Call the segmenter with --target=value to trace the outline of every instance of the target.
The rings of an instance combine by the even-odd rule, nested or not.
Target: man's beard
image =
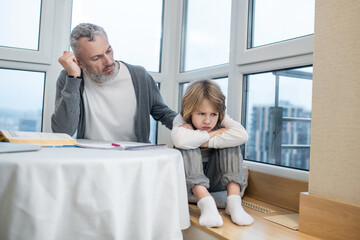
[[[85,67],[85,71],[94,82],[99,83],[104,83],[110,80],[112,80],[116,77],[119,72],[119,70],[118,66],[116,62],[114,62],[114,69],[111,74],[107,75],[105,75],[102,73],[97,73],[90,70],[89,69],[86,65]],[[105,69],[111,67],[112,65],[108,66],[106,66]]]

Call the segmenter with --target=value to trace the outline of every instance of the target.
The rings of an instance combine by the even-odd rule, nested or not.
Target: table
[[[0,154],[0,239],[53,240],[71,240],[142,239],[182,239],[182,229],[188,228],[190,224],[183,160],[180,152],[174,149],[157,149],[137,151],[131,151],[88,149],[73,147],[63,147],[59,148],[43,148],[39,151],[34,152],[10,153]]]

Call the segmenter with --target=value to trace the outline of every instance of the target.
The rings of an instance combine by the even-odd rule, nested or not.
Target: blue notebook
[[[41,149],[41,145],[27,144],[12,143],[6,142],[0,142],[0,154],[3,153],[19,152],[32,151],[37,151]]]

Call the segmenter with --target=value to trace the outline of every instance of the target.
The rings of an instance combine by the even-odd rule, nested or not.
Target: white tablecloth
[[[183,162],[180,152],[174,149],[161,149],[137,151],[129,151],[86,149],[71,147],[63,148],[44,148],[36,152],[31,152],[0,154],[0,239],[53,240],[73,240],[140,239],[168,240],[175,239],[183,239],[181,230],[190,226]]]

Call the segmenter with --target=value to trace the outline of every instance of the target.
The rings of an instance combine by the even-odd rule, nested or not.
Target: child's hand
[[[210,137],[211,138],[226,131],[228,129],[226,128],[222,128],[212,131],[208,132],[208,133]],[[208,147],[208,143],[210,142],[207,142],[203,144],[200,146],[204,148],[207,147]]]
[[[191,124],[187,123],[185,123],[181,125],[178,127],[182,127],[187,129],[194,130]]]
[[[226,131],[228,129],[226,128],[221,128],[216,130],[208,132],[210,137],[211,138]]]
[[[216,134],[220,134],[228,130],[226,129],[228,128],[221,128],[215,131],[218,133]]]

